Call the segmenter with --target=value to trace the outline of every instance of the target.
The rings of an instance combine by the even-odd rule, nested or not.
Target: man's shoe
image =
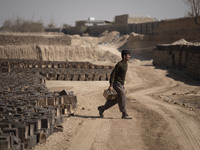
[[[131,119],[133,118],[127,115],[129,114],[123,114],[122,117],[122,119]]]
[[[98,109],[100,117],[103,118],[104,117],[103,113],[104,111],[102,107],[103,106],[99,106]]]

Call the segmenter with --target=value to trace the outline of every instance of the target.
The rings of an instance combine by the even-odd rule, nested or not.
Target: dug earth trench
[[[132,59],[129,64],[125,86],[127,92],[128,104],[128,113],[134,119],[128,120],[122,119],[117,105],[104,112],[104,118],[100,118],[98,112],[97,107],[104,104],[105,100],[103,96],[103,90],[107,89],[109,84],[108,81],[47,81],[46,86],[52,91],[66,89],[74,92],[78,99],[78,106],[74,116],[67,118],[63,124],[64,129],[63,132],[57,132],[50,136],[45,144],[39,144],[34,147],[35,150],[42,150],[47,149],[62,150],[66,149],[73,150],[151,150],[198,150],[200,146],[200,114],[199,110],[200,92],[200,83],[196,81],[184,80],[179,75],[171,73],[176,79],[172,78],[166,70],[156,68],[153,66],[151,61],[141,61]],[[182,100],[187,98],[187,103]],[[195,102],[195,106],[190,104]]]

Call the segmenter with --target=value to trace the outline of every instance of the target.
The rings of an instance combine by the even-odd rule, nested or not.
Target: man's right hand
[[[111,84],[108,88],[108,90],[112,90],[113,88]]]

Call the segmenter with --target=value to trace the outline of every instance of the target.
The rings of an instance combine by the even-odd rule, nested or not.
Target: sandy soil
[[[55,133],[48,138],[46,144],[40,144],[34,147],[35,150],[63,150],[67,149],[72,150],[151,150],[198,150],[200,147],[200,114],[199,110],[200,102],[200,83],[185,79],[176,72],[172,73],[162,69],[155,68],[150,61],[130,60],[125,87],[127,91],[128,103],[128,114],[134,118],[130,120],[125,120],[121,119],[121,114],[118,109],[117,105],[108,110],[104,114],[105,118],[99,118],[98,114],[97,107],[105,103],[105,100],[102,94],[104,89],[108,88],[108,81],[94,81],[90,82],[74,81],[47,81],[47,86],[51,91],[66,89],[70,91],[74,91],[78,98],[78,107],[75,113],[75,115],[65,119],[63,132],[59,132]]]

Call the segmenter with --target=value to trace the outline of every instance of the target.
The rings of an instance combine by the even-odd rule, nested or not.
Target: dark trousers
[[[127,114],[126,107],[127,98],[126,98],[124,86],[121,84],[114,83],[113,86],[113,88],[117,91],[118,95],[117,95],[116,99],[112,100],[107,100],[105,104],[104,105],[103,107],[102,105],[103,110],[106,110],[118,103],[119,109],[121,112]]]

